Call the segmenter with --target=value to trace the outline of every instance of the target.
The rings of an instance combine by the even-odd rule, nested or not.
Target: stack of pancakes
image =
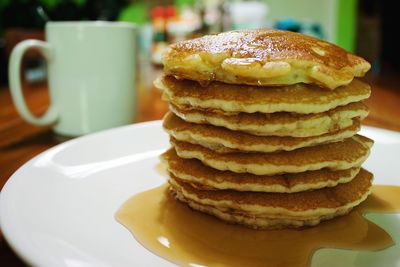
[[[368,156],[373,141],[356,133],[360,130],[360,121],[368,115],[368,109],[361,101],[370,96],[370,86],[354,78],[363,76],[370,67],[368,62],[334,45],[312,37],[290,32],[273,30],[245,30],[229,32],[177,43],[171,46],[164,57],[165,75],[155,81],[155,85],[164,91],[163,96],[170,103],[170,111],[165,117],[163,127],[170,135],[171,148],[161,156],[168,168],[170,188],[178,200],[185,202],[192,208],[215,216],[225,221],[243,224],[255,228],[276,228],[310,226],[346,213],[366,199],[371,190],[372,174],[360,167]]]

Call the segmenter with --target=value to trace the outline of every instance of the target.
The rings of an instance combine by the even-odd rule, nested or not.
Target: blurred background
[[[256,1],[222,0],[164,0],[158,1],[117,0],[0,0],[0,84],[3,89],[7,86],[7,70],[8,58],[13,47],[19,42],[27,38],[44,39],[43,29],[46,21],[93,20],[126,21],[140,26],[139,46],[140,64],[142,71],[143,84],[147,84],[153,78],[148,73],[160,64],[160,56],[163,50],[169,43],[202,35],[235,29],[268,27],[283,29],[310,34],[337,44],[346,49],[362,56],[373,64],[372,73],[376,75],[397,74],[400,70],[400,50],[395,48],[393,33],[398,31],[395,13],[396,9],[394,1],[363,0],[260,0]],[[43,60],[39,54],[32,52],[27,55],[24,64],[23,78],[30,83],[45,81],[46,69]],[[143,75],[148,77],[149,81]]]
[[[372,69],[364,79],[373,86],[372,97],[366,101],[371,110],[370,115],[365,122],[370,125],[396,130],[400,130],[400,74],[400,49],[396,48],[395,35],[398,30],[396,1],[362,0],[198,0],[10,0],[0,0],[0,135],[4,141],[0,141],[0,147],[14,144],[43,132],[48,129],[29,125],[20,119],[11,100],[8,85],[8,60],[13,47],[19,42],[26,39],[44,39],[44,28],[47,21],[97,20],[122,21],[138,25],[136,91],[138,101],[136,122],[160,119],[168,109],[167,104],[161,100],[161,92],[153,86],[153,80],[162,73],[161,54],[170,43],[203,35],[244,28],[276,28],[309,34],[332,42],[367,59],[372,65]],[[37,115],[43,114],[50,102],[47,87],[45,59],[36,50],[30,50],[23,59],[21,74],[25,97],[32,112]]]

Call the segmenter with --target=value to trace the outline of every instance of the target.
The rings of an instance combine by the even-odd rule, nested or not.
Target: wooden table
[[[17,113],[12,103],[8,88],[0,88],[0,188],[2,188],[10,176],[22,165],[30,159],[41,152],[59,143],[52,133],[49,127],[39,127],[33,126],[23,121]],[[365,102],[371,109],[369,117],[365,119],[364,124],[388,129],[400,132],[400,79],[390,76],[389,78],[375,77],[370,76],[366,78],[373,88],[373,92],[371,98]],[[157,88],[151,86],[138,89],[138,122],[161,119],[167,110],[167,104],[160,99],[161,93]],[[25,96],[32,111],[36,114],[40,114],[44,112],[48,106],[49,100],[46,84],[40,84],[35,86],[25,86]],[[25,266],[23,262],[16,256],[8,246],[0,233],[0,262],[2,266]]]

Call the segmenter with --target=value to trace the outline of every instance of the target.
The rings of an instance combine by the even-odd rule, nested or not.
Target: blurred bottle
[[[164,8],[161,6],[157,6],[152,9],[152,22],[154,38],[154,42],[165,42],[166,40],[166,36],[165,32],[166,22],[164,15]]]
[[[172,43],[176,41],[176,37],[174,32],[172,31],[171,30],[171,26],[172,28],[177,19],[177,11],[175,7],[175,6],[170,5],[165,7],[165,24],[166,38],[168,43]]]
[[[161,59],[163,51],[165,50],[167,46],[166,33],[166,26],[165,11],[164,7],[160,6],[157,6],[152,9],[152,18],[153,34],[152,57],[152,62],[156,65],[161,65]]]

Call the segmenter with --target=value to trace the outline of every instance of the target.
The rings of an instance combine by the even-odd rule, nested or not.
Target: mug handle
[[[9,68],[9,82],[11,94],[13,101],[16,106],[17,110],[24,119],[29,122],[36,125],[46,125],[54,123],[57,119],[58,113],[55,106],[51,103],[45,114],[40,117],[37,117],[31,113],[25,102],[21,88],[20,71],[21,65],[21,61],[25,52],[31,48],[36,48],[43,54],[47,61],[51,60],[51,48],[49,44],[45,42],[37,40],[26,40],[19,43],[13,50],[10,57]]]

